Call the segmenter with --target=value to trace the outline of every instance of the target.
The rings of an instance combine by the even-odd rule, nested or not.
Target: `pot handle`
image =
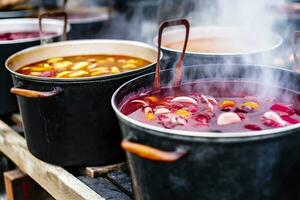
[[[297,43],[298,38],[300,35],[300,31],[294,31],[294,32],[292,36],[292,46],[294,61],[296,64],[296,68],[300,67],[299,63],[299,59],[297,53],[298,52]]]
[[[163,151],[152,147],[137,143],[126,140],[122,140],[121,146],[124,150],[128,152],[136,155],[142,158],[144,158],[150,160],[164,162],[168,163],[177,161],[189,152],[185,149],[179,147],[174,151],[173,152]]]
[[[58,87],[55,87],[52,91],[42,92],[33,90],[23,89],[16,87],[12,87],[10,90],[11,93],[17,95],[24,97],[31,98],[47,98],[51,97],[56,96],[62,92],[62,88]]]
[[[176,64],[174,81],[173,82],[173,86],[178,86],[181,84],[182,76],[182,65],[185,54],[189,36],[190,29],[190,25],[188,20],[186,19],[177,19],[179,20],[174,20],[166,21],[162,22],[159,28],[158,37],[158,52],[156,68],[154,84],[154,90],[160,90],[160,65],[161,47],[161,43],[163,30],[168,27],[176,26],[181,25],[185,27],[185,38],[182,52]]]
[[[63,11],[56,11],[52,12],[46,12],[39,15],[39,26],[41,41],[42,44],[48,42],[46,42],[41,39],[43,38],[42,36],[46,34],[43,31],[43,29],[42,22],[44,18],[57,18],[62,17],[64,20],[63,33],[61,39],[63,41],[67,40],[67,33],[68,17],[67,13]]]

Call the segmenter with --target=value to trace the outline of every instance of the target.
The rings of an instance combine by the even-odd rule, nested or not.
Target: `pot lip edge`
[[[119,92],[129,83],[138,79],[144,76],[147,76],[151,73],[148,73],[130,80],[125,83],[118,88],[113,94],[111,98],[111,105],[114,111],[118,118],[123,120],[134,125],[151,131],[152,132],[157,132],[157,133],[181,137],[186,138],[191,137],[196,138],[219,139],[228,140],[236,138],[237,139],[246,139],[250,140],[257,137],[273,137],[287,133],[300,128],[300,124],[294,124],[284,127],[278,128],[268,129],[257,131],[232,132],[219,133],[207,132],[184,131],[180,130],[168,129],[156,126],[146,124],[130,118],[122,113],[118,108],[115,102],[116,97]],[[254,65],[249,64],[243,66],[247,66],[249,65],[253,66],[273,68],[290,72],[294,72],[290,70],[272,66],[258,65]],[[169,69],[167,70],[161,70],[164,71],[173,70]],[[210,64],[213,65],[221,65],[219,64]],[[239,64],[231,64],[234,65],[241,65]],[[150,74],[154,74],[153,72]]]
[[[257,51],[257,50],[243,52],[225,53],[214,53],[202,52],[186,51],[187,56],[188,55],[199,56],[224,56],[228,57],[233,56],[238,56],[253,55],[270,51],[275,49],[282,45],[283,41],[283,39],[279,34],[272,31],[270,31],[270,34],[275,38],[277,42],[275,45],[265,48],[261,49]],[[221,27],[215,26],[194,26],[196,27],[192,27],[191,30],[193,29],[210,28],[233,28],[243,30],[243,29],[236,26],[219,26]],[[162,50],[174,53],[183,53],[179,50],[168,48],[163,45],[161,46]],[[169,33],[170,34],[171,33],[180,31],[182,29],[172,29],[174,30],[166,31],[165,34]],[[156,35],[153,39],[155,46],[157,46],[157,40],[158,36]]]
[[[156,66],[157,62],[157,61],[152,62],[149,64],[141,68],[122,73],[103,76],[94,77],[74,78],[56,78],[38,77],[20,74],[15,71],[11,70],[9,66],[8,68],[8,63],[17,56],[21,54],[26,53],[39,48],[41,47],[54,46],[59,46],[65,44],[65,43],[69,44],[80,43],[78,44],[85,43],[94,43],[92,42],[105,43],[117,44],[119,43],[130,44],[138,46],[149,49],[155,51],[156,54],[157,52],[157,48],[146,43],[141,42],[137,41],[128,40],[110,39],[84,39],[80,40],[74,40],[64,41],[35,46],[24,49],[13,54],[6,59],[5,64],[5,68],[13,75],[17,77],[21,77],[24,79],[29,80],[33,80],[43,82],[59,83],[78,82],[84,82],[100,80],[105,80],[111,78],[116,78],[120,77],[124,75],[129,75],[135,72],[140,72]],[[160,61],[162,60],[163,56],[163,52],[161,51]]]
[[[11,40],[6,40],[0,41],[0,45],[12,45],[16,44],[34,42],[41,41],[41,39],[47,39],[52,38],[50,39],[56,38],[62,36],[62,33],[57,33],[57,32],[53,35],[45,36],[44,38],[38,37],[34,38],[30,38]],[[11,18],[7,19],[0,19],[0,25],[2,21],[3,22],[9,22],[9,24],[12,22],[14,22],[14,24],[22,24],[23,22],[27,22],[33,24],[37,24],[38,26],[38,18],[19,18],[21,19],[15,18]],[[56,19],[45,19],[45,23],[48,23],[56,25],[63,25],[63,24],[60,20]],[[67,33],[69,33],[71,29],[71,27],[69,23],[67,25]]]

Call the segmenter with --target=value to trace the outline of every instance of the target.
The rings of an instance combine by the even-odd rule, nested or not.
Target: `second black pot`
[[[168,199],[177,200],[190,199],[213,200],[292,200],[299,199],[300,157],[300,145],[299,124],[293,125],[287,127],[254,132],[219,133],[207,132],[192,132],[167,129],[140,122],[122,114],[119,110],[125,100],[142,91],[152,90],[154,75],[153,73],[135,79],[128,82],[118,89],[113,96],[112,105],[119,119],[124,139],[122,146],[128,151],[127,156],[133,184],[135,200],[163,200]],[[294,72],[282,69],[251,65],[223,65],[207,65],[191,67],[185,67],[184,74],[184,83],[207,79],[220,81],[241,80],[248,80],[263,84],[294,90],[299,94],[300,88],[300,75]],[[162,86],[167,86],[175,73],[171,70],[161,71]],[[279,82],[264,82],[266,79],[265,74],[272,75]]]

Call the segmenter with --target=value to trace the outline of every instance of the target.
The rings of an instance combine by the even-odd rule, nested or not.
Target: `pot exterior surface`
[[[16,102],[16,97],[9,92],[11,87],[13,87],[13,84],[9,71],[7,71],[4,64],[7,58],[11,55],[19,51],[29,47],[39,45],[41,41],[33,41],[31,42],[20,43],[8,44],[1,44],[0,47],[0,51],[2,52],[0,58],[0,91],[1,95],[0,106],[0,115],[6,114],[17,111],[18,109],[17,100]]]
[[[89,81],[69,82],[49,82],[34,80],[20,77],[13,75],[15,85],[22,85],[22,88],[30,89],[40,91],[50,91],[57,87],[61,88],[62,92],[57,96],[44,99],[33,99],[22,97],[17,97],[23,121],[24,130],[27,143],[29,150],[37,157],[47,162],[63,166],[103,165],[124,161],[125,157],[124,153],[120,147],[121,134],[119,128],[116,117],[110,105],[110,100],[113,93],[121,84],[137,76],[153,71],[153,65],[137,73],[133,73],[126,76],[120,76],[116,78]]]
[[[214,55],[196,54],[188,53],[188,51],[185,55],[184,64],[186,66],[192,66],[202,64],[256,64],[262,64],[266,62],[266,60],[270,60],[271,57],[274,52],[274,50],[270,50],[270,51],[252,54],[236,55]],[[164,56],[163,60],[165,65],[164,65],[163,69],[170,69],[174,68],[177,61],[180,56],[180,53],[166,49],[163,49]]]
[[[7,58],[15,53],[27,48],[35,46],[40,45],[40,40],[37,38],[29,39],[23,39],[11,41],[0,41],[0,91],[1,96],[0,101],[0,115],[10,114],[10,113],[18,111],[18,107],[16,97],[10,93],[10,89],[14,86],[9,72],[5,68],[5,62]],[[39,31],[38,26],[38,19],[32,18],[34,19],[29,19],[23,18],[25,19],[9,19],[1,20],[0,23],[1,27],[5,27],[5,31],[9,32],[18,31],[22,32],[23,31]],[[50,41],[58,41],[61,34],[58,32],[62,26],[61,22],[56,20],[46,20],[48,26],[46,30],[52,31],[58,34],[49,38]]]
[[[223,143],[218,144],[206,142],[184,141],[170,137],[166,138],[151,135],[141,128],[135,128],[121,121],[121,125],[124,138],[134,138],[134,141],[167,151],[174,151],[177,146],[185,147],[190,151],[187,155],[174,163],[162,163],[141,158],[137,156],[127,153],[133,184],[135,199],[154,200],[172,199],[177,200],[190,199],[213,200],[219,199],[226,200],[251,200],[255,199],[260,200],[293,200],[299,198],[299,188],[297,183],[300,177],[299,169],[300,163],[300,158],[299,154],[300,146],[300,136],[298,130],[281,138],[259,141],[243,143]]]
[[[300,163],[300,142],[299,127],[282,132],[265,135],[236,138],[216,138],[189,136],[184,133],[180,135],[165,132],[136,124],[117,112],[124,139],[141,144],[156,148],[160,150],[174,152],[178,147],[186,149],[188,153],[176,162],[166,163],[144,159],[133,154],[127,153],[128,162],[133,184],[135,198],[143,200],[158,200],[171,199],[175,200],[190,199],[213,200],[219,199],[226,200],[283,200],[294,200],[300,197],[298,181],[300,177],[299,167]],[[196,80],[208,78],[215,78],[219,80],[236,79],[250,76],[250,72],[261,73],[264,69],[266,73],[273,73],[280,79],[287,78],[291,83],[281,82],[277,86],[299,91],[300,76],[288,70],[248,65],[235,65],[230,72],[230,66],[223,65],[205,65],[186,68],[184,75],[190,80]],[[112,101],[114,109],[122,104],[123,98],[142,88],[151,88],[154,76],[153,74],[138,78],[123,85],[114,95]],[[165,86],[173,78],[170,70],[161,72],[161,78]],[[223,73],[223,77],[217,77],[219,73]]]

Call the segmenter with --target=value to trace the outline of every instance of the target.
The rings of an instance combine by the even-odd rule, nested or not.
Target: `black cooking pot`
[[[267,63],[273,59],[272,52],[282,44],[282,38],[278,35],[274,33],[259,33],[252,30],[235,27],[207,26],[201,26],[197,27],[192,27],[190,30],[189,42],[192,46],[193,40],[199,39],[206,40],[217,39],[223,38],[228,41],[231,41],[233,47],[239,45],[242,50],[244,46],[249,45],[249,40],[252,47],[245,50],[238,51],[217,53],[196,51],[186,51],[184,63],[186,66],[204,64],[225,63],[232,64],[236,63],[241,64],[258,64]],[[162,48],[164,55],[163,61],[168,65],[164,65],[165,69],[172,68],[177,59],[179,58],[181,51],[167,47],[170,44],[182,41],[185,33],[184,29],[177,28],[169,31],[164,32],[162,40]],[[234,38],[239,38],[242,36],[245,40],[234,40]],[[157,44],[157,37],[154,38],[154,43]],[[209,48],[208,43],[202,45],[205,45]]]
[[[253,132],[222,133],[177,131],[144,124],[128,117],[119,111],[120,107],[128,97],[138,92],[153,88],[154,72],[137,78],[122,85],[114,94],[112,98],[112,106],[118,117],[124,139],[122,145],[128,152],[127,157],[133,185],[135,199],[152,200],[170,199],[175,200],[190,199],[213,200],[219,199],[226,200],[263,200],[290,200],[299,199],[299,192],[300,186],[298,182],[300,175],[299,169],[300,163],[300,124],[292,125],[287,127]],[[184,83],[207,79],[220,81],[231,80],[248,80],[267,85],[284,88],[296,91],[299,95],[300,89],[300,75],[294,72],[278,68],[250,65],[226,65],[204,65],[184,68]],[[162,86],[167,86],[173,78],[173,70],[161,71]],[[266,81],[266,75],[272,75],[277,82]],[[300,102],[296,102],[298,107]]]
[[[0,102],[0,115],[8,114],[17,110],[18,109],[16,99],[9,91],[13,84],[9,72],[5,69],[4,65],[6,59],[11,55],[23,49],[30,47],[35,46],[40,44],[40,38],[35,38],[33,39],[22,39],[6,41],[0,41],[0,65],[2,65],[0,68],[0,91],[1,95]],[[0,21],[1,32],[22,32],[35,31],[39,32],[38,19],[25,19],[5,19]],[[58,20],[50,19],[45,19],[43,22],[44,32],[52,32],[57,33],[46,38],[49,40],[57,41],[62,34],[64,25],[62,21]],[[68,27],[68,31],[71,29]]]
[[[6,65],[7,69],[11,72],[14,82],[15,88],[11,91],[19,95],[18,100],[24,127],[25,136],[29,150],[37,157],[45,161],[55,164],[64,166],[99,165],[110,164],[123,161],[125,156],[119,145],[121,139],[121,135],[115,115],[110,105],[110,100],[113,93],[120,85],[129,80],[140,75],[153,71],[156,61],[157,50],[150,46],[139,42],[116,40],[79,40],[77,41],[61,42],[27,49],[17,53],[12,56],[7,60]],[[152,64],[136,70],[120,74],[98,77],[68,79],[46,78],[42,78],[23,75],[15,72],[19,68],[26,65],[54,57],[61,57],[79,55],[98,55],[96,54],[117,55],[127,55],[142,58],[151,61]]]
[[[115,12],[112,8],[108,7],[88,7],[84,8],[79,8],[67,9],[66,11],[68,14],[69,18],[69,22],[72,28],[72,31],[69,38],[72,39],[91,39],[102,38],[102,32],[107,28],[108,28],[110,22],[114,19],[115,13]]]

